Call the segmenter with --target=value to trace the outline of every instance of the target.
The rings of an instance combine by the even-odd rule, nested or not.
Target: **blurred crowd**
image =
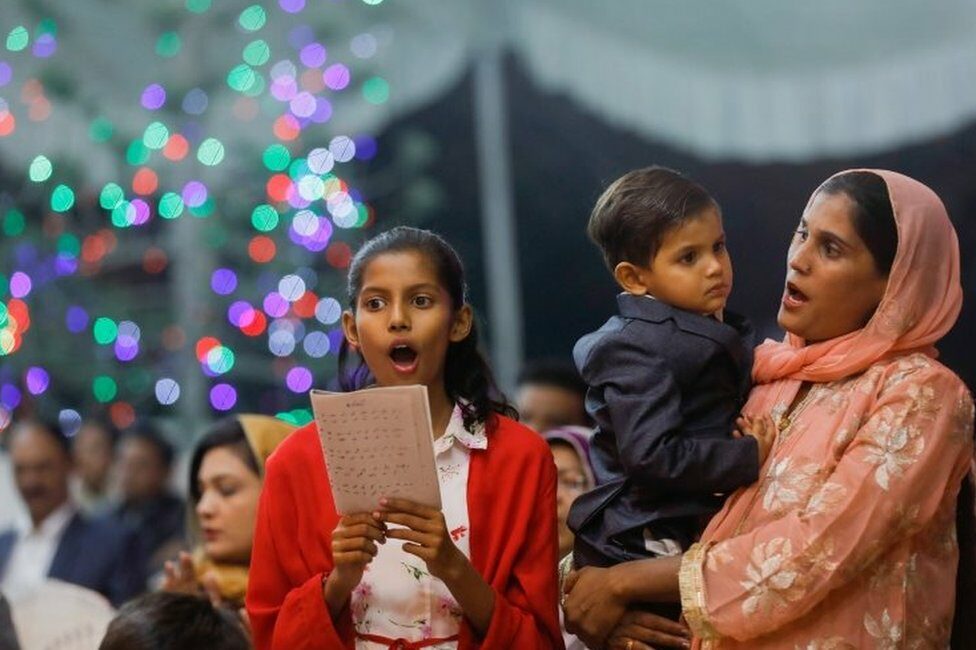
[[[151,420],[139,420],[121,432],[102,419],[86,419],[70,437],[57,424],[37,419],[17,419],[0,433],[0,650],[27,650],[56,642],[63,648],[240,648],[249,647],[247,618],[243,608],[254,527],[265,461],[294,426],[269,416],[242,414],[219,421],[200,433],[191,449],[181,452]],[[557,467],[560,557],[572,550],[573,538],[565,522],[572,499],[594,485],[588,448],[591,424],[584,408],[585,387],[572,364],[546,360],[526,366],[520,376],[515,399],[523,422],[547,438]],[[46,615],[60,613],[54,625]],[[574,648],[574,638],[567,636],[567,647]]]

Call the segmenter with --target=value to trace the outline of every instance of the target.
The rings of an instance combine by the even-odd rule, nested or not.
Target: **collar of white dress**
[[[445,452],[456,443],[460,444],[468,449],[487,449],[488,441],[483,423],[476,423],[471,429],[465,428],[460,405],[455,405],[448,425],[443,435],[434,441],[434,449],[435,455]]]

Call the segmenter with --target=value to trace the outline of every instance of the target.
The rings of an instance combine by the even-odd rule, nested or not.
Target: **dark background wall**
[[[736,280],[729,306],[751,318],[762,335],[780,337],[775,318],[782,290],[788,241],[811,192],[831,173],[850,167],[877,167],[897,170],[928,184],[942,197],[957,228],[962,255],[962,274],[965,293],[963,312],[953,332],[941,343],[942,361],[962,376],[971,389],[976,386],[976,353],[971,342],[976,326],[976,124],[943,138],[892,151],[845,159],[829,159],[800,164],[748,164],[732,161],[708,162],[601,122],[560,95],[543,92],[532,83],[514,59],[507,66],[510,130],[524,321],[526,358],[567,357],[577,337],[599,326],[614,309],[615,286],[584,231],[591,206],[606,184],[627,170],[656,163],[691,175],[713,193],[723,208]],[[383,145],[402,138],[419,137],[439,151],[427,167],[399,172],[406,177],[391,192],[374,196],[379,226],[416,222],[440,232],[457,246],[467,265],[474,304],[483,314],[486,305],[472,113],[472,85],[470,75],[442,98],[393,125],[380,139],[380,152],[397,149]],[[436,199],[419,214],[406,194],[420,182],[436,185]],[[374,163],[388,169],[395,166],[381,154]]]

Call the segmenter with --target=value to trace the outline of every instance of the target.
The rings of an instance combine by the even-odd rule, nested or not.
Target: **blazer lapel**
[[[662,322],[672,319],[678,327],[685,331],[706,337],[722,345],[729,353],[737,365],[744,365],[744,350],[749,345],[743,345],[742,336],[746,333],[738,331],[736,327],[719,321],[717,319],[696,314],[673,307],[661,301],[645,296],[638,296],[621,292],[618,296],[618,304],[622,317],[635,318],[651,322]],[[742,320],[737,318],[737,323]]]
[[[74,515],[65,530],[59,543],[48,574],[49,577],[68,580],[72,576],[71,568],[84,553],[83,544],[83,533],[85,524],[80,513]]]
[[[17,534],[13,529],[0,535],[0,577],[2,577],[4,573],[15,543],[17,538]]]

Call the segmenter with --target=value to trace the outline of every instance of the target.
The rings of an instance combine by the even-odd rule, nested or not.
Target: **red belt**
[[[431,638],[419,641],[411,641],[401,638],[395,639],[377,635],[357,633],[357,637],[364,640],[383,645],[392,650],[417,650],[433,646],[441,643],[459,640],[458,635],[442,638]]]

